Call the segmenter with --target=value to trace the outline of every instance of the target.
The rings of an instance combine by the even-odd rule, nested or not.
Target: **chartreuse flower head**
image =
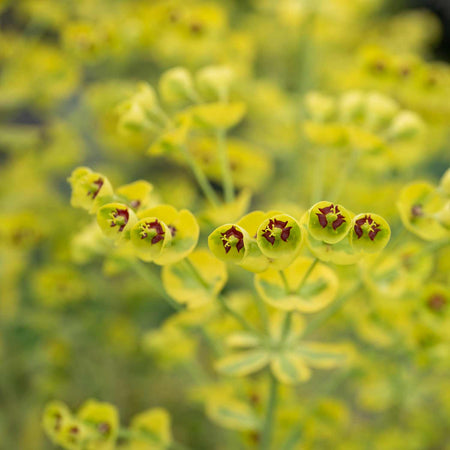
[[[169,413],[165,409],[159,408],[153,408],[137,415],[132,418],[130,429],[135,434],[130,441],[130,449],[142,450],[147,449],[165,449],[170,448],[172,442],[171,421]],[[153,441],[150,444],[149,440]]]
[[[352,214],[341,205],[326,201],[322,201],[312,206],[309,211],[308,224],[308,231],[314,239],[330,244],[334,244],[344,239],[348,232],[351,226]]]
[[[118,197],[123,198],[129,206],[136,211],[148,207],[151,200],[151,194],[153,190],[153,185],[145,180],[137,180],[137,181],[124,185],[116,189],[116,193]]]
[[[251,238],[245,229],[236,224],[225,224],[215,229],[208,237],[208,245],[212,253],[219,259],[226,262],[232,262],[238,264],[242,262],[246,256]]]
[[[44,412],[42,421],[43,427],[46,433],[49,437],[54,443],[59,443],[61,440],[61,431],[66,422],[71,419],[71,414],[68,408],[64,403],[55,401],[46,405]]]
[[[196,81],[200,92],[208,98],[212,98],[222,100],[226,100],[228,97],[230,88],[234,78],[234,73],[229,67],[223,66],[208,66],[198,71],[196,75]]]
[[[401,191],[397,205],[403,224],[408,230],[422,238],[429,241],[442,239],[449,235],[449,231],[442,222],[443,217],[440,216],[445,205],[445,200],[434,186],[426,182],[417,182],[405,186]]]
[[[161,255],[163,251],[169,244],[172,238],[172,233],[168,226],[157,217],[145,217],[147,218],[140,219],[133,227],[130,232],[130,237],[137,256],[141,259],[148,262],[153,261]]]
[[[189,71],[183,67],[175,67],[164,72],[160,78],[159,83],[159,92],[163,101],[169,104],[179,104],[188,101],[194,101],[199,98],[195,88],[193,79]]]
[[[299,223],[291,216],[284,214],[278,214],[264,220],[258,228],[256,236],[258,245],[262,253],[269,258],[275,260],[280,260],[281,265],[285,267],[293,260],[300,250],[302,242],[302,235]]]
[[[167,120],[164,113],[161,108],[156,94],[153,88],[146,83],[140,83],[136,91],[131,98],[121,103],[117,108],[119,116],[119,121],[118,126],[120,131],[125,132],[140,132],[144,130],[150,131],[154,131],[165,125]]]
[[[191,212],[185,209],[178,211],[173,207],[169,205],[160,205],[153,208],[147,209],[139,213],[137,217],[142,218],[139,222],[139,226],[134,228],[141,230],[139,234],[139,241],[136,241],[137,235],[131,240],[137,249],[140,245],[144,240],[147,245],[153,246],[161,243],[161,252],[154,255],[151,259],[157,264],[162,265],[174,263],[186,257],[194,248],[198,242],[199,228],[197,221]],[[148,224],[148,217],[158,218]]]
[[[121,203],[109,203],[102,206],[97,212],[97,221],[103,233],[108,237],[114,239],[125,238],[129,237],[130,230],[137,221],[136,215],[132,209],[126,205]]]
[[[113,446],[116,440],[119,426],[119,417],[117,409],[112,404],[100,402],[93,400],[88,400],[81,407],[77,414],[78,419],[93,430],[93,438],[86,447],[87,450],[110,450]]]
[[[106,177],[100,173],[92,172],[88,167],[79,167],[73,171],[69,179],[68,180],[72,188],[71,204],[74,207],[82,208],[94,214],[101,205],[113,200],[113,189],[110,183]]]
[[[58,438],[58,444],[64,448],[70,450],[78,450],[82,448],[87,448],[88,443],[92,440],[95,435],[94,431],[87,426],[83,422],[72,416],[65,420],[62,424],[60,432]]]
[[[391,233],[389,225],[385,219],[378,215],[370,213],[363,213],[355,216],[352,221],[352,227],[350,233],[350,244],[355,250],[364,253],[376,253],[382,250],[386,246],[389,241]]]

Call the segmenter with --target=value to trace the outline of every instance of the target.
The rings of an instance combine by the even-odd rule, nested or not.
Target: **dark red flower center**
[[[341,213],[338,205],[329,204],[331,205],[323,208],[319,208],[320,213],[315,213],[318,217],[319,222],[322,228],[326,228],[328,224],[328,219],[330,219],[333,230],[335,230],[341,226],[342,224],[346,222],[345,218]]]
[[[102,422],[98,424],[98,430],[100,433],[105,435],[109,433],[111,429],[111,427],[108,423],[104,422]]]
[[[287,227],[288,221],[283,221],[275,219],[270,219],[269,222],[262,235],[273,247],[276,239],[276,233],[277,229],[280,230],[279,235],[282,240],[286,242],[290,235],[290,230],[291,232],[292,227]]]
[[[89,190],[87,194],[87,196],[92,196],[92,200],[96,198],[104,183],[104,180],[100,177],[92,183],[92,189]]]
[[[116,211],[112,213],[113,218],[111,221],[111,227],[119,226],[118,232],[122,232],[128,222],[129,218],[129,213],[127,209],[116,209]]]
[[[141,227],[141,239],[145,239],[151,236],[151,244],[155,244],[159,242],[164,239],[165,232],[161,224],[158,220],[155,220],[151,222],[145,222]]]
[[[369,238],[373,241],[380,230],[380,225],[373,220],[370,215],[366,215],[362,218],[357,220],[355,223],[354,230],[359,240],[363,235],[365,229]]]
[[[447,302],[443,295],[437,294],[433,294],[435,295],[430,296],[427,302],[429,308],[435,311],[440,311],[445,307]]]
[[[422,205],[418,204],[414,204],[411,208],[411,214],[413,218],[415,218],[423,216],[423,210]]]
[[[225,232],[221,233],[222,238],[222,242],[226,253],[230,251],[233,244],[234,244],[238,252],[244,247],[243,233],[234,227],[233,225],[230,229]]]

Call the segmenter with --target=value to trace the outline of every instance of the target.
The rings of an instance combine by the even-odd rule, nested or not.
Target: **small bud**
[[[386,246],[389,241],[391,232],[388,224],[385,219],[378,215],[369,213],[363,213],[355,216],[352,221],[350,235],[350,242],[352,246],[356,251],[360,251],[364,253],[376,253],[382,250]]]
[[[424,128],[424,123],[420,117],[416,113],[409,111],[402,111],[394,118],[392,123],[388,131],[388,136],[394,139],[409,139],[414,137],[423,132]]]
[[[345,93],[340,97],[339,104],[339,108],[340,118],[345,122],[353,121],[361,116],[364,112],[365,103],[364,100],[364,94],[359,91],[351,91]]]
[[[309,211],[308,230],[313,238],[330,244],[336,243],[342,240],[347,234],[351,226],[351,221],[352,217],[351,213],[342,206],[338,204],[334,204],[327,201],[321,201],[313,206]]]
[[[118,239],[122,237],[129,237],[129,231],[136,222],[137,219],[133,210],[126,205],[121,203],[109,203],[102,206],[97,213],[97,221],[103,233],[108,237],[114,239]]]
[[[322,122],[330,120],[334,116],[336,112],[336,103],[334,98],[325,95],[319,92],[309,92],[305,97],[305,104],[307,111],[313,120]]]
[[[208,98],[216,98],[220,100],[227,100],[234,76],[233,72],[229,67],[223,66],[209,66],[198,71],[196,75],[196,80],[199,90]]]
[[[106,177],[99,173],[93,172],[89,169],[85,167],[79,167],[72,172],[71,176],[68,180],[72,187],[71,204],[73,207],[77,207],[85,209],[94,214],[98,208],[103,204],[111,200],[113,195],[113,188]]]
[[[392,99],[381,94],[376,93],[372,93],[367,96],[366,107],[367,114],[366,115],[367,124],[371,130],[378,130],[386,126],[394,117],[398,113],[399,107],[397,103]]]
[[[119,105],[117,109],[119,114],[119,130],[140,131],[157,128],[165,125],[167,120],[160,106],[154,89],[146,83],[140,83],[137,92],[129,99]]]
[[[182,67],[176,67],[165,72],[161,77],[159,83],[159,91],[163,100],[170,104],[182,103],[188,100],[194,101],[198,98],[198,94],[195,91],[193,79],[189,71]]]

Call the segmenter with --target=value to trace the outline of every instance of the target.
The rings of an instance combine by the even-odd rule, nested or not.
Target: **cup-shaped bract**
[[[189,71],[183,67],[175,67],[168,70],[161,75],[159,82],[159,92],[163,101],[170,104],[176,104],[185,102],[189,100],[197,99],[197,95],[195,91],[193,79]]]
[[[330,268],[323,264],[319,263],[308,273],[314,260],[310,258],[300,256],[284,271],[285,281],[278,270],[270,269],[260,274],[255,275],[255,286],[259,294],[264,301],[276,308],[289,311],[296,310],[307,313],[317,312],[325,307],[334,300],[338,289],[338,278],[335,272]]]
[[[425,125],[420,116],[415,113],[411,111],[401,111],[393,120],[387,132],[389,137],[396,140],[409,139],[413,138],[423,132]]]
[[[202,94],[209,98],[215,98],[223,100],[227,97],[234,78],[234,73],[229,67],[223,66],[208,66],[197,72],[196,77],[197,85]]]
[[[208,237],[208,246],[212,253],[219,259],[226,262],[241,263],[247,254],[249,245],[250,237],[245,229],[236,224],[225,224],[215,229]]]
[[[325,201],[321,201],[312,206],[309,211],[308,222],[307,222],[309,232],[314,239],[330,244],[336,243],[344,239],[348,232],[351,226],[352,214],[342,206],[338,204]]]
[[[117,409],[111,404],[94,400],[87,400],[81,407],[76,416],[85,424],[93,428],[96,438],[92,439],[87,445],[86,450],[109,450],[116,439],[119,426],[119,415]]]
[[[168,246],[172,238],[172,233],[169,227],[157,217],[145,217],[137,222],[130,231],[131,242],[136,253],[139,258],[147,262],[153,261],[161,255],[166,246]]]
[[[120,131],[141,131],[151,129],[156,126],[165,125],[166,119],[159,104],[157,96],[153,88],[146,83],[140,83],[137,90],[130,99],[126,100],[117,107],[119,118],[118,126]]]
[[[153,190],[153,185],[145,180],[137,180],[137,181],[121,186],[116,189],[116,195],[124,199],[128,205],[136,211],[143,208],[148,207],[151,200],[151,194]]]
[[[83,422],[78,419],[71,417],[63,422],[58,438],[58,444],[64,448],[70,450],[77,450],[83,448],[87,448],[87,444],[95,437],[95,433],[87,426]]]
[[[189,255],[187,259],[174,264],[164,266],[162,272],[162,279],[163,285],[166,291],[173,299],[189,308],[195,308],[203,306],[209,302],[213,301],[225,285],[227,278],[227,273],[226,266],[222,261],[217,261],[213,255],[206,249],[201,249],[193,252]]]
[[[65,404],[61,402],[54,401],[47,404],[45,408],[42,420],[42,424],[45,431],[48,436],[53,442],[58,443],[60,439],[60,435],[63,425],[71,418],[71,414],[69,409]]]
[[[272,259],[286,259],[294,258],[299,252],[302,242],[302,235],[299,223],[292,217],[286,214],[278,214],[264,220],[260,225],[257,231],[257,241],[262,253]]]
[[[108,203],[102,206],[97,212],[97,222],[101,229],[104,235],[112,239],[128,238],[130,230],[137,221],[136,215],[132,209],[123,203],[113,202],[115,203]]]
[[[170,239],[164,247],[163,251],[159,255],[154,257],[154,262],[159,265],[172,264],[186,257],[195,247],[198,241],[199,233],[199,227],[195,218],[191,212],[187,210],[178,211],[173,207],[169,205],[161,205],[145,210],[139,213],[139,217],[157,217],[159,221],[165,224],[170,233]]]
[[[382,250],[386,246],[389,241],[391,233],[389,225],[385,219],[377,214],[367,213],[362,213],[355,216],[352,221],[352,227],[349,235],[350,237],[350,244],[355,250],[364,253],[376,253]]]
[[[418,182],[407,185],[403,188],[398,199],[397,205],[402,222],[407,229],[421,238],[430,241],[443,239],[447,236],[449,232],[439,220],[438,213],[445,207],[445,199],[442,197],[434,186],[426,182]]]
[[[72,173],[68,180],[72,188],[71,201],[71,205],[74,207],[82,208],[94,214],[101,205],[113,200],[113,189],[110,183],[106,177],[100,173],[92,172],[88,167],[77,167]]]
[[[162,449],[169,448],[172,441],[171,420],[169,413],[165,409],[159,408],[152,408],[137,415],[132,418],[130,428],[135,434],[131,439],[131,448],[142,449],[154,448],[155,449]],[[149,445],[148,435],[152,437],[152,444]]]

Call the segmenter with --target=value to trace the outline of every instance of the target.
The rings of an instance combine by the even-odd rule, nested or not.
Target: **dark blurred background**
[[[433,12],[439,18],[443,25],[443,35],[439,45],[436,47],[435,52],[437,58],[448,61],[450,60],[450,0],[408,0],[407,4],[409,9],[418,8],[426,8]],[[396,0],[391,0],[393,4],[395,1]]]

